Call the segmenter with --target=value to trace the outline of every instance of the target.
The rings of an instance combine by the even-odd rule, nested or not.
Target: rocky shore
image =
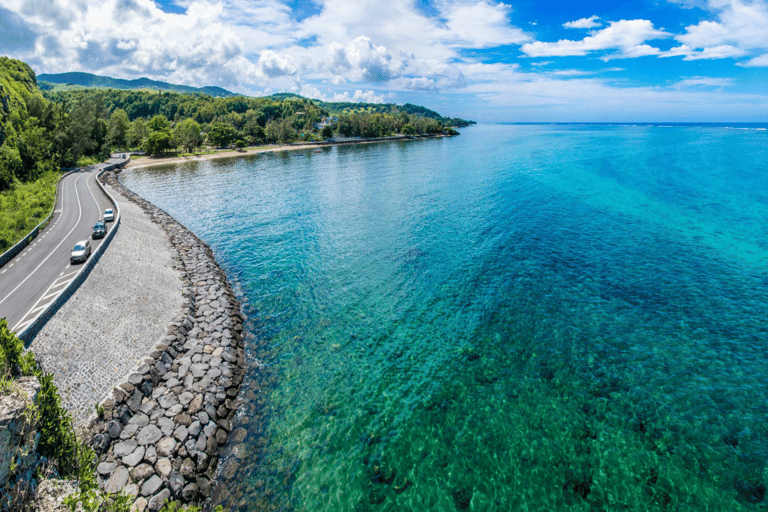
[[[245,363],[243,340],[243,317],[237,300],[227,281],[225,273],[217,264],[209,247],[165,212],[123,187],[110,171],[102,179],[115,190],[140,206],[167,234],[176,253],[173,257],[176,267],[182,274],[182,302],[180,310],[155,348],[102,405],[102,413],[89,426],[88,438],[99,457],[98,470],[102,489],[109,492],[126,492],[137,495],[134,510],[159,510],[167,498],[187,503],[199,503],[209,496],[218,461],[219,447],[226,443],[238,405],[238,396]]]

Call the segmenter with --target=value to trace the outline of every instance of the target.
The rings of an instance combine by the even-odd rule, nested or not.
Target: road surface
[[[72,249],[78,241],[91,240],[92,254],[104,240],[91,239],[92,227],[103,215],[104,210],[113,206],[96,182],[96,176],[104,165],[100,165],[94,170],[81,170],[68,175],[60,181],[56,207],[51,221],[21,253],[0,268],[0,318],[7,318],[9,328],[16,333],[21,333],[60,294],[82,269],[84,263],[70,264],[70,256]],[[106,222],[107,230],[114,228],[114,222]]]

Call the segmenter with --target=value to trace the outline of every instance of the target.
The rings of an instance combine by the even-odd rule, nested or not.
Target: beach
[[[178,164],[195,161],[203,161],[232,158],[264,153],[313,149],[331,146],[368,144],[380,142],[390,142],[447,137],[443,134],[419,137],[401,136],[364,139],[348,139],[318,142],[260,146],[244,148],[240,150],[224,149],[216,150],[212,152],[182,156],[145,156],[133,157],[130,162],[126,165],[125,169],[136,169],[164,165]]]

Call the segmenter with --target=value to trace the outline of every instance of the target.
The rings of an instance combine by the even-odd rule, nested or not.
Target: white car
[[[104,213],[104,221],[108,221],[109,222],[114,221],[114,213],[113,209],[106,209]]]
[[[89,240],[84,240],[77,243],[73,249],[71,255],[71,263],[73,264],[78,262],[82,262],[86,261],[91,252],[91,246]]]

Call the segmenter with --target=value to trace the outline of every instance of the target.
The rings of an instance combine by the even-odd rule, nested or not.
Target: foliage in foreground
[[[0,322],[0,375],[7,377],[36,376],[41,385],[35,407],[37,416],[39,439],[37,452],[53,463],[60,476],[78,479],[81,490],[87,490],[96,486],[93,450],[77,438],[70,413],[62,406],[59,392],[53,381],[53,373],[45,373],[36,362],[32,351],[24,352],[24,344],[8,328],[7,321],[4,317]]]

